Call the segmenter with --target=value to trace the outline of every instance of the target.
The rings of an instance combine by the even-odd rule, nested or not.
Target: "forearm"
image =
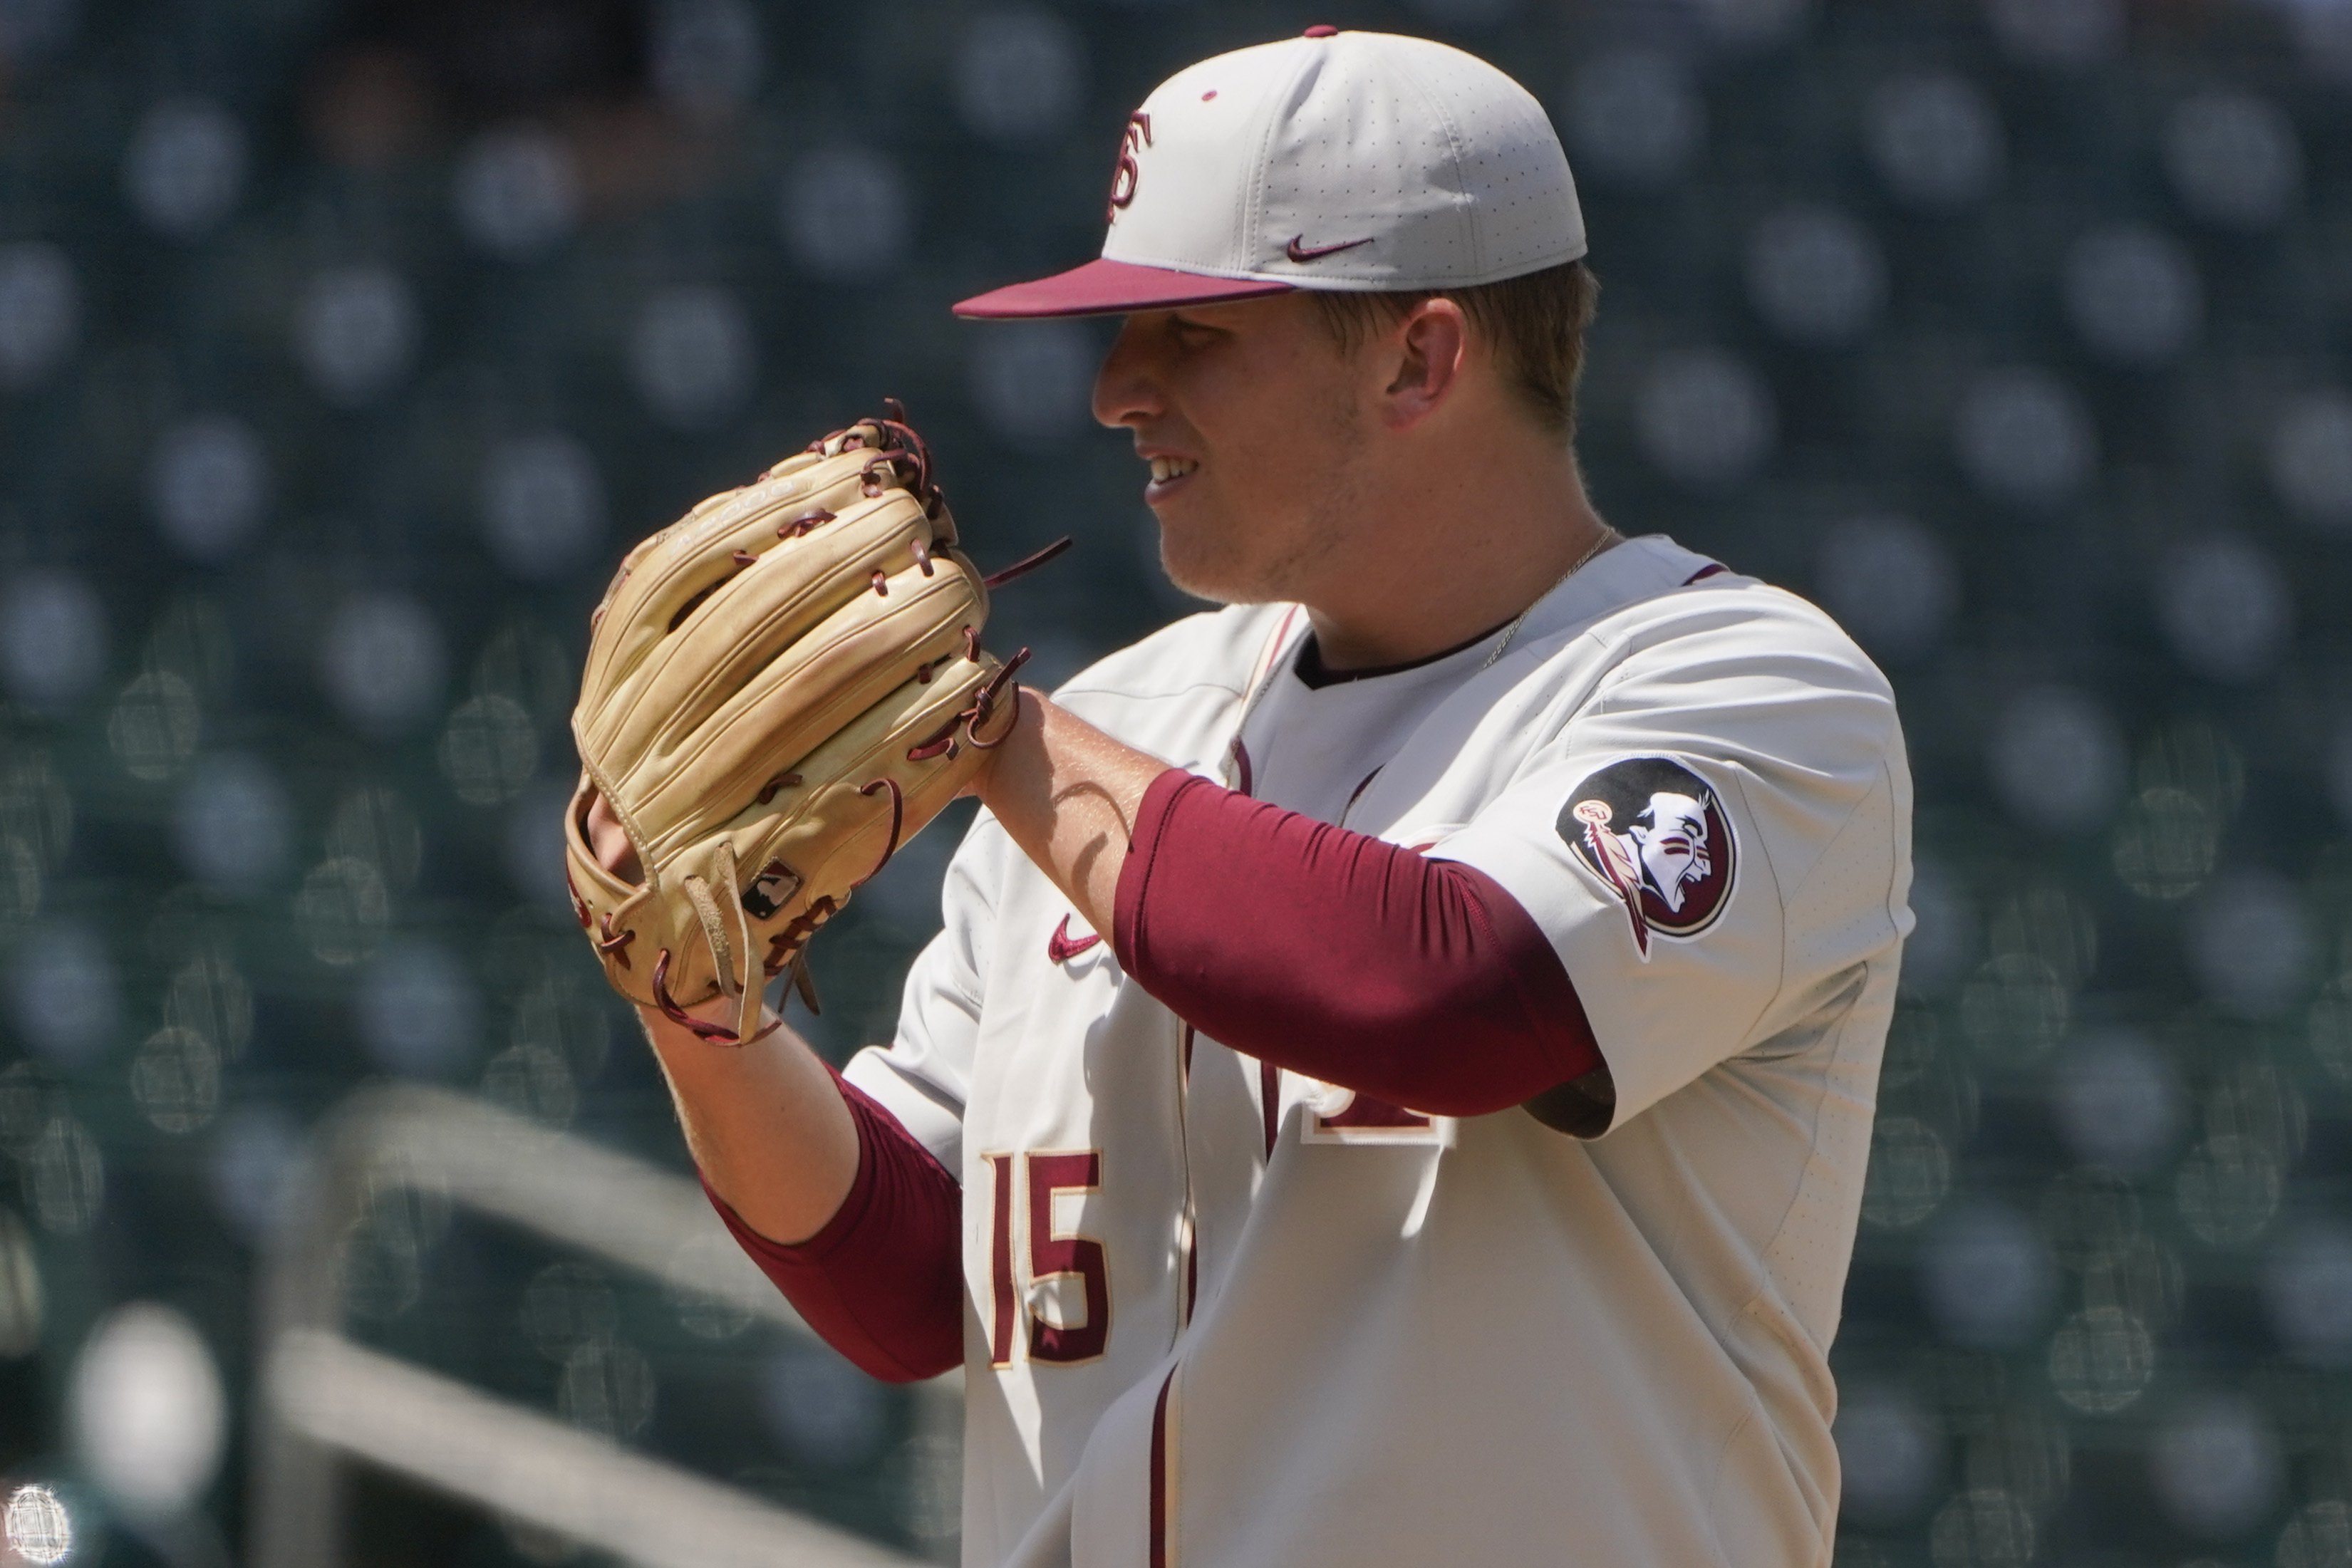
[[[656,1009],[639,1006],[640,1019],[667,1082],[691,1154],[707,1184],[744,1222],[771,1241],[793,1244],[816,1234],[838,1209],[857,1175],[858,1145],[856,1127],[827,1068],[793,1031],[780,1025],[740,1047],[704,1041]],[[608,802],[599,796],[585,819],[589,839],[605,867],[626,881],[642,875],[637,857]],[[728,1021],[735,1004],[722,996],[687,1011],[710,1021]]]
[[[856,1125],[825,1065],[790,1028],[782,1027],[742,1047],[707,1043],[651,1009],[639,1013],[670,1089],[690,1152],[708,1186],[752,1229],[772,1241],[793,1245],[815,1235],[835,1216],[856,1178],[860,1151]],[[732,1008],[722,998],[697,1012]]]
[[[937,1375],[961,1360],[960,1193],[954,1177],[883,1107],[835,1075],[793,1031],[782,1026],[743,1048],[709,1044],[653,1009],[641,1009],[704,1185],[735,1239],[819,1335],[874,1377],[900,1382]]]
[[[935,1376],[962,1359],[961,1193],[954,1177],[887,1109],[845,1080],[837,1092],[856,1125],[859,1155],[856,1182],[836,1214],[806,1243],[781,1246],[756,1232],[712,1189],[718,1210],[740,1243],[819,1335],[868,1374],[888,1381],[908,1381]]]
[[[1107,936],[1111,930],[1118,882],[1142,797],[1169,764],[1112,738],[1032,690],[1022,688],[1020,715],[977,785],[982,801],[1029,859],[1051,878],[1095,930]]]
[[[1470,1115],[1497,1110],[1603,1067],[1580,1001],[1550,943],[1502,888],[1476,873],[1234,795],[1117,741],[1032,692],[1023,692],[1023,713],[980,786],[982,797],[1016,843],[1109,941],[1134,981],[1220,1042],[1267,1061],[1421,1110]],[[1168,809],[1181,789],[1198,791],[1179,809]]]

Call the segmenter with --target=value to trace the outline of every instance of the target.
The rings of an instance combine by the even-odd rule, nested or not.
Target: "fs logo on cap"
[[[1675,938],[1695,936],[1713,923],[1730,896],[1736,873],[1737,847],[1729,819],[1714,790],[1692,770],[1666,758],[1644,757],[1622,759],[1596,771],[1573,791],[1556,821],[1558,830],[1583,864],[1624,904],[1637,952],[1647,962],[1652,932]]]
[[[1135,198],[1140,177],[1138,152],[1152,144],[1151,118],[1148,112],[1138,110],[1131,113],[1123,131],[1107,206],[1107,221],[1115,223],[1119,211],[1130,205]]]

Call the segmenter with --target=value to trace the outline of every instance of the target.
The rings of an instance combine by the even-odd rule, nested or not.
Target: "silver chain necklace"
[[[1612,527],[1604,523],[1593,545],[1549,586],[1515,617],[1503,631],[1496,647],[1480,666],[1481,671],[1490,668],[1501,658],[1536,606],[1547,599],[1563,584],[1610,546],[1622,541],[1622,538]]]

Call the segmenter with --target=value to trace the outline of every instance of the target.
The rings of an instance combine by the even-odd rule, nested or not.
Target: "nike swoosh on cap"
[[[1355,248],[1372,242],[1373,235],[1333,245],[1309,247],[1303,244],[1304,235],[1292,236],[1286,246],[1285,254],[1289,260],[1295,263],[1305,263],[1328,256]]]

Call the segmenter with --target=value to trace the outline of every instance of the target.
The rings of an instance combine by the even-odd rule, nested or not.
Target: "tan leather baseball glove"
[[[808,938],[961,790],[1015,716],[1007,684],[1024,653],[1003,664],[980,648],[989,588],[962,553],[923,443],[893,412],[827,436],[742,488],[712,497],[628,553],[597,612],[573,728],[584,771],[564,824],[573,906],[616,989],[715,1042],[751,1039],[766,978],[802,965]],[[591,847],[585,819],[601,792],[636,852],[645,880],[634,886],[607,871]],[[692,1019],[683,1010],[719,995],[735,999],[732,1027]]]

